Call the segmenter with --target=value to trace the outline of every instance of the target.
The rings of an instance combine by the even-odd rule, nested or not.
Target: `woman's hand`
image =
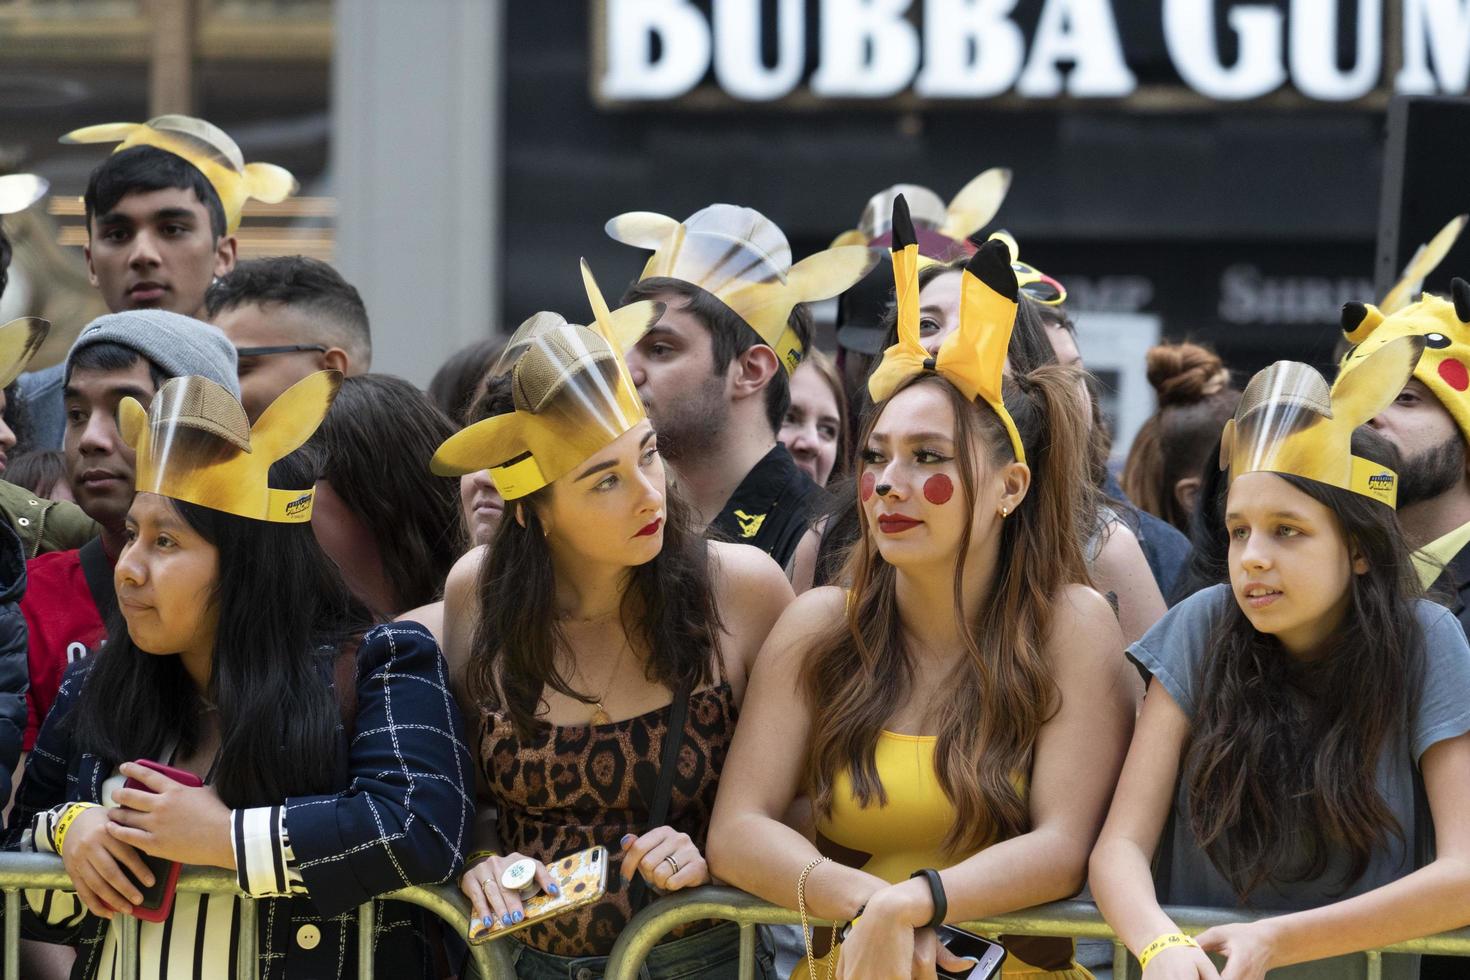
[[[117,840],[157,857],[180,863],[235,869],[236,863],[231,830],[231,810],[221,802],[213,787],[190,787],[152,769],[132,763],[123,763],[120,768],[121,775],[141,783],[151,791],[123,788],[114,792],[113,797],[118,806],[109,810],[107,832]]]
[[[1218,926],[1205,931],[1195,938],[1203,950],[1226,957],[1226,966],[1220,974],[1221,980],[1263,980],[1267,971],[1276,965],[1275,925],[1267,919],[1256,922]]]
[[[634,872],[640,872],[645,880],[658,891],[665,893],[710,883],[711,879],[705,859],[690,837],[667,826],[659,826],[640,836],[628,834],[621,839],[622,855],[621,873],[624,879],[630,881]]]
[[[65,869],[75,885],[77,895],[91,913],[109,920],[118,912],[130,913],[132,908],[142,901],[143,896],[122,870],[125,865],[146,888],[154,883],[153,875],[136,849],[110,835],[106,829],[109,825],[107,809],[99,806],[86,809],[75,818],[65,836],[62,858]]]
[[[1143,980],[1220,980],[1220,975],[1205,953],[1193,947],[1181,946],[1164,949],[1150,960],[1148,968],[1143,972]]]
[[[518,852],[503,856],[491,855],[467,867],[461,879],[460,887],[471,903],[474,915],[488,929],[497,920],[507,927],[524,920],[524,908],[518,891],[502,888],[500,881],[505,869],[526,857]],[[544,891],[553,896],[560,895],[559,888],[546,866],[535,860],[535,879]]]
[[[932,980],[937,977],[937,966],[963,975],[976,966],[975,961],[954,954],[940,943],[934,929],[916,929],[887,916],[871,916],[865,912],[853,925],[841,947],[836,976],[838,980],[876,978],[880,980]]]

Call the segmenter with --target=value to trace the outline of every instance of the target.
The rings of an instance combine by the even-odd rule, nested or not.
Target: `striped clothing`
[[[472,784],[460,715],[448,685],[447,668],[433,638],[417,624],[399,623],[377,627],[365,636],[357,654],[357,710],[350,748],[344,736],[337,750],[347,761],[348,787],[335,795],[289,798],[282,805],[236,810],[231,821],[239,887],[258,897],[258,939],[262,980],[345,977],[356,972],[356,906],[372,897],[407,885],[445,883],[458,877],[473,817]],[[102,802],[115,766],[72,748],[65,721],[85,681],[88,661],[70,670],[32,756],[10,820],[11,845],[50,851],[53,820],[66,801]],[[140,924],[142,980],[175,977],[233,978],[239,939],[239,898],[178,893],[168,921]],[[24,930],[32,937],[71,943],[79,948],[72,980],[110,977],[119,972],[116,929],[88,913],[72,894],[28,890]],[[418,911],[395,903],[379,905],[374,958],[379,975],[408,978],[430,976],[430,953]]]

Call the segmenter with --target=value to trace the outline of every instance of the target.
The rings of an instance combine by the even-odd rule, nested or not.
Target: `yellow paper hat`
[[[776,354],[788,373],[795,371],[805,353],[795,331],[788,326],[789,315],[797,304],[834,297],[859,282],[879,261],[866,246],[855,245],[826,249],[793,265],[788,239],[774,223],[754,209],[716,203],[701,210],[683,222],[652,212],[627,212],[611,219],[605,227],[609,236],[622,243],[655,251],[639,278],[671,277],[698,287],[715,297],[748,324]],[[618,337],[625,351],[638,338]]]
[[[470,425],[442,443],[431,461],[432,472],[449,477],[488,469],[496,488],[507,501],[524,497],[564,476],[646,418],[643,403],[631,379],[614,336],[613,318],[584,260],[581,270],[594,313],[592,328],[570,323],[556,313],[538,313],[518,328],[519,350],[510,372],[514,410]],[[642,317],[645,328],[658,312],[654,304],[642,303],[628,318]]]
[[[46,339],[50,328],[49,321],[36,317],[23,317],[12,320],[0,327],[0,389],[7,387],[19,377]]]
[[[60,138],[62,143],[95,143],[120,142],[114,153],[137,146],[152,146],[183,158],[201,171],[219,196],[227,220],[227,235],[237,231],[245,202],[251,197],[271,204],[283,201],[297,190],[297,183],[288,170],[269,163],[245,163],[238,145],[219,128],[201,119],[180,115],[164,115],[143,123],[108,123],[76,129]]]
[[[136,489],[254,520],[295,524],[310,521],[315,488],[279,489],[269,486],[270,466],[301,446],[317,429],[338,392],[342,377],[337,371],[320,371],[289,387],[264,411],[252,429],[241,403],[224,386],[200,376],[175,377],[163,383],[146,411],[133,397],[124,398],[118,408],[121,436],[136,452]]]
[[[1324,378],[1312,367],[1297,362],[1279,361],[1255,375],[1243,392],[1235,417],[1226,423],[1221,439],[1220,468],[1228,469],[1230,481],[1249,472],[1266,472],[1299,476],[1365,496],[1391,507],[1396,505],[1398,475],[1382,464],[1351,454],[1352,433],[1392,403],[1410,377],[1424,347],[1423,338],[1402,336],[1379,347],[1330,390]]]
[[[832,246],[855,244],[867,245],[890,231],[894,201],[901,195],[905,198],[913,224],[919,229],[933,231],[958,244],[980,231],[993,220],[1008,194],[1013,175],[1009,168],[991,168],[976,176],[947,204],[933,191],[920,185],[905,183],[895,184],[872,196],[864,208],[857,228],[839,235]]]
[[[49,188],[49,183],[44,179],[32,173],[0,175],[0,215],[17,213],[28,208],[43,197]]]
[[[1018,288],[1005,243],[995,240],[984,242],[963,271],[958,329],[945,339],[934,357],[921,345],[919,319],[918,248],[903,196],[894,199],[892,256],[897,312],[897,342],[885,351],[881,362],[869,379],[869,390],[875,404],[888,399],[908,378],[925,373],[940,373],[971,401],[981,398],[997,413],[1007,430],[1017,461],[1025,462],[1026,456],[1020,435],[1002,399],[1002,385],[1009,343],[1018,307]]]
[[[1441,264],[1460,236],[1470,219],[1470,215],[1463,214],[1454,218],[1427,243],[1421,245],[1407,264],[1399,280],[1378,304],[1378,309],[1386,316],[1391,316],[1409,305],[1414,295],[1422,291],[1425,279]]]

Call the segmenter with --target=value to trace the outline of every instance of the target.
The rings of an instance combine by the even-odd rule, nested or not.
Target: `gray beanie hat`
[[[80,350],[99,343],[114,343],[137,352],[170,377],[197,375],[217,382],[239,398],[238,359],[235,347],[218,328],[193,318],[162,310],[144,309],[109,314],[98,317],[83,329],[67,354],[65,376],[70,376],[74,360]]]

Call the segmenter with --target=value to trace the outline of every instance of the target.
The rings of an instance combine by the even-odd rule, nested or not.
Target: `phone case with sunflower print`
[[[600,900],[605,895],[608,864],[606,848],[599,845],[558,860],[548,868],[561,893],[555,897],[543,891],[523,902],[524,920],[506,927],[498,918],[487,928],[477,919],[471,925],[467,941],[475,945],[504,936],[536,923]]]

